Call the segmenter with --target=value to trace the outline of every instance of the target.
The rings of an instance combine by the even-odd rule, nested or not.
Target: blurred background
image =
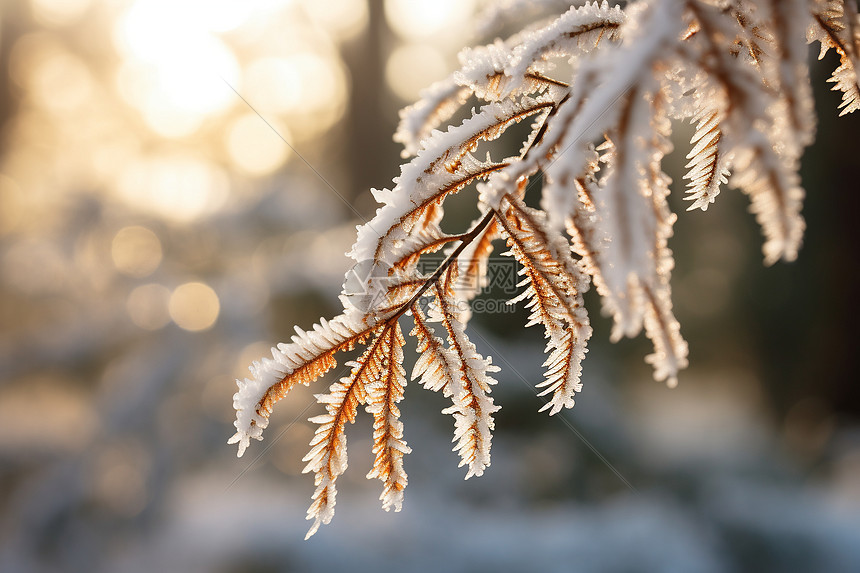
[[[379,482],[369,482],[371,422],[363,412],[350,432],[351,467],[343,477],[335,521],[304,543],[313,478],[299,473],[313,428],[305,419],[321,410],[311,397],[329,382],[297,390],[276,409],[264,443],[255,443],[240,461],[225,441],[232,433],[234,380],[275,343],[339,310],[337,298],[356,224],[376,210],[368,188],[388,186],[399,170],[399,148],[391,140],[400,108],[454,68],[458,49],[515,31],[518,22],[499,17],[485,32],[474,31],[475,0],[3,0],[0,14],[0,572],[71,571],[315,571],[338,567],[358,571],[859,571],[860,565],[860,400],[856,374],[858,159],[859,117],[837,118],[838,97],[825,82],[836,61],[814,66],[820,136],[803,161],[808,231],[799,262],[762,267],[760,234],[741,194],[726,190],[707,213],[682,213],[671,245],[679,259],[673,279],[678,317],[691,348],[691,365],[674,391],[652,381],[644,338],[611,345],[597,299],[588,294],[595,328],[577,408],[551,418],[539,413],[532,382],[541,379],[542,332],[521,329],[523,313],[477,313],[471,326],[476,343],[501,366],[493,465],[483,477],[464,482],[450,443],[452,419],[439,413],[446,401],[411,384],[403,405],[410,481],[403,513],[387,514],[378,507]],[[691,129],[683,126],[669,167],[678,188]]]

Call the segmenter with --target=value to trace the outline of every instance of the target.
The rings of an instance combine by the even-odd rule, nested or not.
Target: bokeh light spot
[[[229,189],[227,178],[221,169],[213,164],[189,155],[167,155],[153,157],[136,161],[127,166],[119,176],[118,187],[119,194],[127,203],[143,212],[150,212],[166,218],[180,222],[188,222],[220,209],[226,200]]]
[[[169,313],[174,322],[182,329],[195,332],[205,330],[213,326],[216,321],[220,311],[220,303],[217,295],[213,289],[204,283],[196,282],[190,282],[179,286],[173,292],[169,301]]]
[[[126,305],[127,311],[134,324],[143,329],[154,331],[162,328],[168,324],[170,320],[168,306],[171,294],[169,289],[159,284],[152,283],[136,287],[129,295]]]
[[[54,57],[67,54],[67,50],[54,35],[41,31],[24,34],[13,43],[9,56],[8,73],[13,82],[28,92],[32,86],[33,70],[37,69],[44,62]]]
[[[255,114],[248,113],[235,120],[229,130],[227,137],[227,146],[232,161],[241,169],[252,175],[259,176],[268,174],[273,172],[287,160],[289,149],[282,139],[291,140],[291,135],[285,127],[270,121],[271,127]],[[278,130],[276,134],[272,128]]]
[[[316,0],[302,0],[302,6],[312,20],[340,40],[344,41],[356,37],[368,25],[368,9],[366,0],[327,0],[323,2]]]
[[[321,135],[339,120],[345,111],[348,90],[346,74],[339,62],[331,56],[311,51],[302,51],[278,58],[260,58],[250,65],[243,79],[246,86],[246,97],[271,121],[271,114],[283,115],[293,135],[300,139],[308,139]]]
[[[111,246],[111,254],[115,267],[122,273],[134,277],[145,277],[152,273],[159,265],[162,259],[162,246],[156,234],[144,226],[130,226],[122,229],[114,236]]]
[[[302,79],[298,67],[292,64],[289,59],[267,57],[256,60],[249,65],[245,75],[245,86],[256,107],[264,112],[275,113],[284,113],[294,111],[302,104]]]
[[[463,15],[472,15],[475,0],[437,0],[431,1],[401,0],[385,0],[385,16],[390,27],[403,39],[429,38],[441,33],[445,35],[455,35],[467,25]]]
[[[37,66],[31,71],[30,82],[33,95],[44,108],[56,113],[69,112],[83,105],[89,100],[93,90],[93,82],[87,66],[78,58],[70,54],[64,53],[58,53],[49,56],[37,62]]]
[[[444,58],[438,50],[428,45],[416,44],[405,44],[395,49],[388,58],[385,71],[387,83],[392,92],[404,101],[413,101],[417,99],[421,90],[445,76],[447,69]]]

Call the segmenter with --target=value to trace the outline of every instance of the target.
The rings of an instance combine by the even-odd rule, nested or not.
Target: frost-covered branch
[[[239,455],[263,433],[274,405],[297,384],[310,384],[335,366],[337,353],[363,347],[350,372],[317,397],[327,412],[311,419],[318,427],[305,460],[317,486],[307,518],[313,521],[309,536],[333,517],[337,478],[347,467],[345,427],[363,404],[373,416],[374,465],[367,477],[381,479],[383,508],[400,510],[407,480],[402,457],[409,452],[398,408],[406,382],[401,321],[411,320],[419,356],[410,376],[427,389],[441,392],[453,402],[445,411],[454,417],[454,446],[468,477],[481,475],[489,465],[494,413],[499,409],[491,395],[496,368],[468,338],[469,303],[484,283],[487,259],[501,238],[521,267],[523,292],[509,302],[524,301],[530,312],[527,326],[541,324],[547,340],[544,380],[537,385],[550,399],[544,408],[553,414],[571,406],[583,386],[582,363],[592,331],[582,294],[593,283],[614,323],[612,339],[646,333],[655,351],[646,357],[656,377],[673,387],[688,361],[688,348],[673,312],[670,280],[675,261],[669,243],[677,217],[668,207],[671,182],[662,165],[676,121],[691,122],[695,128],[687,155],[686,194],[692,210],[706,211],[727,184],[746,193],[763,232],[765,263],[796,259],[804,230],[799,162],[815,131],[807,57],[807,40],[839,54],[840,64],[830,80],[843,95],[841,114],[860,109],[857,67],[860,50],[860,20],[855,3],[832,0],[639,0],[612,7],[609,3],[545,0],[535,3],[504,0],[488,10],[486,24],[492,28],[529,4],[542,19],[509,38],[462,51],[460,69],[422,93],[421,100],[402,111],[395,139],[403,144],[406,161],[391,189],[372,191],[381,205],[373,219],[361,227],[350,254],[356,264],[343,285],[343,314],[272,349],[272,357],[255,363],[234,398]],[[472,185],[477,187],[480,216],[466,229],[449,235],[442,231],[447,199]],[[499,160],[482,151],[500,137],[513,142],[520,153]],[[543,181],[539,208],[525,204],[527,188],[539,173]],[[439,250],[447,255],[432,272],[422,272],[419,262]],[[471,100],[479,105],[458,125],[446,125]],[[532,127],[523,135],[509,128],[525,120]],[[459,288],[456,277],[464,275],[475,288]]]

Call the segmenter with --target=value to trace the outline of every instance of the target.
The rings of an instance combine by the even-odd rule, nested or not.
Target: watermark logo
[[[343,290],[343,296],[351,306],[365,313],[369,313],[385,302],[389,287],[396,283],[391,274],[391,267],[383,262],[370,260],[357,262],[345,275]]]
[[[472,272],[459,274],[453,286],[455,291],[463,294],[481,292],[487,292],[494,296],[500,296],[513,297],[518,291],[518,264],[513,258],[502,256],[494,256],[471,261],[460,261],[460,269],[469,268]],[[423,257],[418,263],[417,268],[419,273],[428,276],[433,273],[444,260],[444,256],[434,254]]]
[[[458,275],[453,285],[455,299],[447,301],[456,306],[458,311],[470,313],[505,314],[515,312],[515,306],[506,303],[518,293],[518,264],[513,258],[501,256],[495,256],[473,261],[460,261],[460,268],[469,270]],[[394,271],[390,266],[378,261],[366,260],[355,264],[345,275],[343,296],[345,303],[365,313],[371,313],[388,303],[389,289],[403,281],[403,275]],[[429,279],[446,260],[442,255],[423,256],[416,266],[417,274]],[[435,306],[435,297],[428,293],[417,302],[425,313]]]

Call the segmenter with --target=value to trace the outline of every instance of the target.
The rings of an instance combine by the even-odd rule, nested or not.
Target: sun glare
[[[463,14],[471,14],[474,4],[474,0],[443,0],[427,1],[405,0],[385,0],[385,11],[386,19],[390,27],[403,39],[425,39],[433,37],[437,42],[440,37],[455,37],[465,30],[468,25],[463,19],[457,17]]]
[[[191,1],[146,0],[137,2],[118,20],[114,36],[118,49],[128,57],[116,77],[121,96],[141,111],[146,122],[156,132],[167,137],[180,137],[192,134],[207,116],[224,111],[235,102],[236,97],[230,87],[239,88],[240,68],[235,54],[215,33],[241,24],[244,11],[234,6],[241,3],[225,2],[204,3]]]

